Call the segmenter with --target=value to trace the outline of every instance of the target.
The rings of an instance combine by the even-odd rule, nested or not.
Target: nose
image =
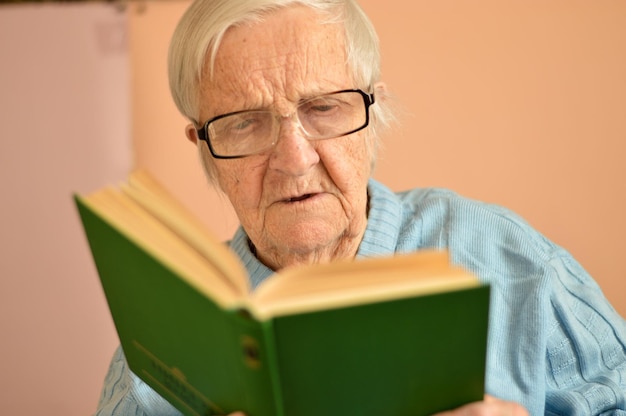
[[[270,158],[270,168],[289,175],[300,176],[305,174],[321,160],[313,143],[306,138],[297,117],[292,116],[288,117],[282,117],[277,142],[272,151]]]

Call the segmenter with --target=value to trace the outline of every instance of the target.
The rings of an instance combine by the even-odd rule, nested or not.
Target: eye
[[[311,110],[315,112],[320,112],[320,113],[332,111],[333,109],[337,108],[337,106],[333,104],[329,103],[322,103],[311,106]]]
[[[245,119],[243,120],[238,121],[229,127],[230,130],[238,131],[240,130],[244,130],[249,127],[256,122],[252,119]]]
[[[251,113],[253,114],[242,114],[233,116],[228,120],[227,129],[233,133],[239,133],[247,130],[251,130],[255,128],[261,121],[261,117],[257,114]]]
[[[223,118],[216,121],[213,127],[217,135],[227,137],[237,137],[252,134],[258,130],[263,129],[268,117],[267,115],[261,112],[243,112],[245,113],[234,114]]]
[[[341,104],[337,99],[320,98],[305,103],[300,106],[300,113],[303,113],[309,116],[326,116],[338,111],[341,109]]]

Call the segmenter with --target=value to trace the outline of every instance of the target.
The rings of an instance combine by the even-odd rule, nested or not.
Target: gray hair
[[[176,105],[181,113],[198,127],[202,122],[199,118],[200,96],[202,76],[212,76],[215,59],[221,40],[229,28],[248,22],[261,21],[264,14],[285,7],[297,4],[303,5],[321,12],[328,17],[328,22],[343,23],[345,28],[348,63],[355,81],[359,87],[365,90],[371,89],[380,79],[380,56],[378,38],[371,22],[355,0],[195,0],[185,12],[174,31],[169,50],[168,65],[170,90]],[[391,109],[380,99],[377,104],[371,107],[371,121],[368,132],[376,148],[380,131],[384,130],[390,125],[393,118]],[[209,72],[203,72],[207,58]]]

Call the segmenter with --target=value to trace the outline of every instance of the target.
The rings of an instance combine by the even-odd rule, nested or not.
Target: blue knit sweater
[[[626,415],[626,323],[608,303],[598,286],[569,253],[546,239],[520,218],[504,208],[466,199],[444,189],[417,189],[401,193],[394,193],[373,179],[368,186],[370,199],[367,228],[357,257],[379,256],[428,248],[444,248],[449,250],[453,262],[469,269],[492,286],[492,295],[488,349],[486,391],[493,396],[522,403],[533,415]],[[177,411],[128,370],[122,351],[118,350],[111,364],[99,405],[98,416],[113,415],[180,415]],[[274,273],[251,254],[246,233],[240,227],[230,244],[243,261],[251,277],[253,288]]]

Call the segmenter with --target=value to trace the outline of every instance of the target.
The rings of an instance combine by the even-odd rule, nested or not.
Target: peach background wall
[[[626,162],[626,12],[626,2],[619,0],[583,1],[578,0],[450,1],[361,0],[377,28],[382,46],[384,79],[403,108],[401,128],[386,139],[375,176],[394,189],[430,186],[448,187],[467,196],[504,205],[517,212],[548,237],[569,250],[594,275],[618,310],[626,316],[626,266],[623,262],[626,230]],[[227,239],[237,224],[228,205],[206,185],[201,173],[194,148],[184,137],[185,120],[178,115],[170,99],[166,81],[166,49],[173,27],[189,2],[150,4],[144,14],[131,15],[131,44],[133,64],[134,130],[136,164],[149,167],[217,232]]]

